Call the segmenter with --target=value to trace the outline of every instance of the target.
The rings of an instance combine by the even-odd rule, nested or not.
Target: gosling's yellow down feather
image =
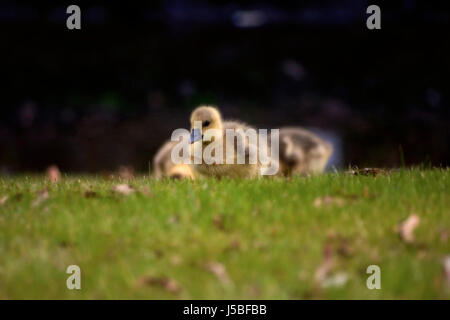
[[[191,130],[197,129],[201,131],[202,136],[200,140],[191,144],[191,154],[194,154],[194,149],[197,144],[202,144],[202,151],[211,143],[216,140],[206,141],[203,137],[204,132],[211,129],[218,130],[221,134],[216,138],[222,139],[223,153],[223,159],[222,164],[213,163],[209,164],[211,159],[205,159],[205,154],[202,155],[201,164],[195,164],[191,165],[195,173],[201,176],[225,177],[234,178],[253,178],[261,176],[261,165],[259,161],[255,164],[249,164],[248,155],[250,149],[257,150],[257,145],[251,145],[248,139],[245,139],[244,145],[246,158],[245,164],[237,164],[237,144],[234,144],[234,160],[233,164],[226,164],[226,143],[225,134],[227,129],[232,129],[236,130],[241,129],[245,132],[246,130],[252,128],[246,124],[236,121],[223,121],[220,113],[217,108],[210,106],[200,106],[193,111],[190,118],[191,126]],[[199,123],[202,126],[198,127]]]

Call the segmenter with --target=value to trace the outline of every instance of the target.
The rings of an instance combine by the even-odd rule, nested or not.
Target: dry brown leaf
[[[163,277],[144,276],[137,279],[137,283],[138,285],[155,286],[159,287],[167,291],[168,292],[173,293],[175,294],[180,292],[181,291],[181,287],[179,285],[176,280],[167,277]]]
[[[398,232],[402,240],[408,243],[410,243],[414,241],[414,231],[420,223],[420,219],[418,215],[414,214],[412,214],[403,222],[399,224],[398,228]]]
[[[231,281],[229,277],[225,266],[222,264],[218,262],[210,262],[205,265],[206,270],[210,272],[215,275],[218,280],[224,285],[226,285],[226,286],[231,284]]]
[[[124,195],[129,195],[136,191],[135,190],[132,186],[131,186],[127,184],[121,184],[113,186],[112,191],[112,192],[117,193]]]
[[[316,198],[313,203],[315,207],[329,206],[333,205],[342,206],[345,204],[345,200],[343,198],[339,197],[334,197],[326,195],[327,196]]]
[[[54,183],[59,182],[61,178],[61,174],[59,169],[56,165],[52,165],[48,167],[46,171],[46,174],[49,180]]]
[[[32,206],[36,207],[37,206],[41,204],[41,203],[49,198],[49,193],[48,188],[45,188],[37,193],[36,199],[32,202]]]
[[[319,284],[321,285],[325,281],[329,274],[334,264],[334,262],[332,256],[332,250],[331,246],[327,245],[326,245],[324,249],[324,254],[323,252],[324,259],[322,264],[316,269],[315,276],[315,281]]]
[[[1,197],[0,200],[0,205],[4,206],[3,205],[5,204],[9,197],[8,195],[5,195]]]
[[[316,269],[315,276],[315,281],[317,285],[323,288],[334,287],[340,287],[344,286],[347,282],[349,277],[347,273],[343,272],[332,273],[332,269],[334,268],[335,264],[334,254],[336,237],[341,238],[332,231],[327,237],[326,243],[323,250],[323,261],[321,265]],[[342,239],[340,241],[340,245],[346,241]],[[338,248],[336,253],[343,254],[338,251],[342,248]],[[347,252],[344,254],[348,254]]]

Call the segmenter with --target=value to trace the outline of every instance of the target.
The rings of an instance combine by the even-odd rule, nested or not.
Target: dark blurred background
[[[284,125],[300,125],[314,130],[335,144],[336,153],[332,163],[335,167],[360,166],[396,166],[417,164],[449,165],[449,80],[450,62],[448,1],[365,1],[361,0],[249,1],[159,0],[128,2],[95,1],[54,2],[38,5],[38,1],[15,1],[1,0],[0,5],[0,167],[3,174],[27,171],[39,171],[54,163],[67,172],[99,172],[117,169],[121,165],[133,166],[136,170],[146,171],[149,161],[161,143],[169,138],[173,129],[189,126],[188,118],[192,109],[202,103],[218,104],[225,118],[237,118],[259,127],[274,128]],[[368,30],[366,9],[371,3],[381,6],[381,30]],[[68,30],[66,9],[72,3],[81,7],[81,30]]]

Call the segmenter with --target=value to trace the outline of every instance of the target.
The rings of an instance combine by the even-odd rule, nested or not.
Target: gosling
[[[287,176],[298,175],[306,175],[322,173],[324,171],[329,159],[333,152],[333,146],[329,143],[310,131],[299,127],[282,127],[279,132],[280,142],[280,169],[283,175]]]
[[[193,111],[190,118],[191,126],[191,159],[193,171],[200,176],[207,177],[215,177],[220,178],[224,177],[231,178],[256,178],[261,176],[263,167],[259,160],[254,163],[250,164],[249,157],[250,152],[258,152],[258,148],[257,144],[252,144],[247,137],[242,141],[245,152],[245,160],[244,164],[238,164],[237,157],[239,151],[237,144],[233,144],[234,148],[234,158],[231,164],[226,162],[227,146],[225,134],[227,129],[233,129],[235,133],[239,128],[244,132],[253,128],[244,123],[236,121],[223,121],[220,112],[215,107],[207,106],[200,106]],[[222,157],[222,162],[218,163],[211,158],[216,155],[212,153],[210,159],[203,151],[201,163],[195,163],[195,150],[201,143],[201,150],[204,150],[213,142],[221,143],[223,148]],[[219,134],[210,138],[212,139],[205,139],[204,134],[214,128]],[[215,140],[220,138],[222,141]]]

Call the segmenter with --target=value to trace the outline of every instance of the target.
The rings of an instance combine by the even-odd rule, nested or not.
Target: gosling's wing
[[[254,129],[254,128],[243,122],[236,120],[227,120],[222,123],[223,130],[224,152],[224,158],[226,161],[226,146],[227,148],[226,130],[230,129],[233,130],[242,130],[244,134],[249,129]],[[250,152],[249,143],[249,139],[246,137],[243,148],[244,147],[242,151],[238,149],[237,137],[234,140],[234,164],[238,163],[237,161],[238,153],[243,152],[244,160],[248,165]]]
[[[310,131],[300,127],[285,127],[280,129],[280,140],[284,138],[290,139],[294,147],[298,147],[302,149],[306,154],[318,148],[320,149],[324,149],[328,155],[331,155],[333,151],[333,148],[331,144],[321,138],[316,134]]]
[[[241,129],[245,131],[250,128],[254,128],[246,123],[238,120],[226,120],[228,121],[224,121],[222,124],[224,130],[229,129],[233,129],[238,130],[236,129]]]

